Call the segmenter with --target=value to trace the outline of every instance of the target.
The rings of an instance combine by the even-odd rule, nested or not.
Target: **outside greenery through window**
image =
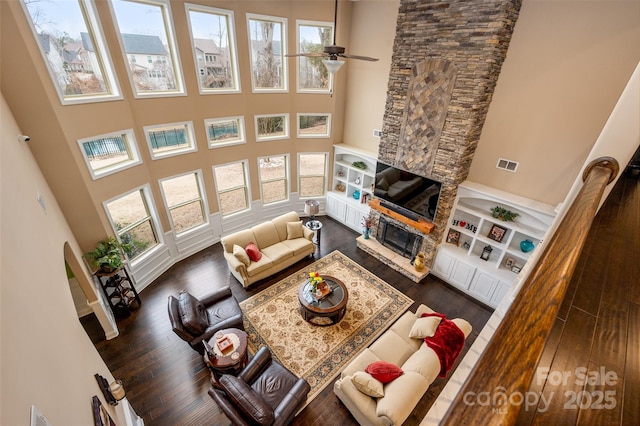
[[[274,157],[265,157],[258,160],[262,199],[264,205],[288,199],[288,166],[287,162],[288,156],[278,156]]]
[[[298,68],[297,89],[301,92],[329,92],[330,86],[330,75],[322,62],[323,57],[312,57],[298,56],[297,61]],[[324,46],[332,44],[333,32],[333,24],[325,22],[297,21],[298,31],[298,53],[322,53]]]
[[[286,74],[287,64],[284,56],[286,52],[286,18],[271,17],[251,14],[247,14],[248,22],[250,61],[251,66],[252,86],[254,91],[284,91],[288,90]]]
[[[201,93],[227,92],[232,91],[236,92],[240,90],[238,79],[237,53],[235,46],[235,33],[233,27],[233,12],[225,10],[187,4],[192,42],[200,86]]]
[[[88,1],[56,0],[23,0],[34,30],[36,38],[44,57],[54,84],[63,103],[76,103],[89,101],[108,100],[120,97],[119,89],[116,82],[108,51],[104,42],[92,3]]]
[[[257,141],[280,139],[289,138],[289,124],[288,120],[289,116],[288,114],[271,114],[269,115],[259,115],[255,116],[256,136]]]
[[[218,196],[219,206],[219,210],[223,217],[235,213],[249,209],[249,191],[247,181],[248,181],[246,161],[217,166],[213,167],[216,188]]]
[[[128,244],[131,247],[125,253],[131,261],[153,247],[159,243],[156,230],[156,226],[150,212],[149,206],[150,200],[147,196],[148,187],[133,191],[116,199],[106,203],[106,209],[120,241],[124,244]]]
[[[330,137],[330,114],[298,114],[298,137],[307,138]]]
[[[198,226],[207,222],[204,202],[198,173],[191,173],[185,175],[166,179],[161,181],[161,185],[166,205],[168,209],[174,231],[176,235]]]
[[[110,3],[113,8],[124,51],[124,57],[128,64],[130,74],[136,94],[141,95],[179,93],[183,93],[183,85],[173,32],[173,27],[170,17],[170,11],[167,3],[162,1],[135,1],[115,0]]]
[[[307,154],[299,154],[299,194],[300,198],[323,196],[325,195],[325,187],[326,163],[327,155],[322,153]]]

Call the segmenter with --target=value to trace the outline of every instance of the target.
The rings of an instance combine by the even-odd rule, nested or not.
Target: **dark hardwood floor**
[[[492,311],[430,275],[420,284],[416,284],[355,247],[356,233],[325,216],[321,245],[314,256],[246,290],[228,272],[219,243],[175,265],[141,293],[143,304],[131,317],[119,320],[120,336],[106,342],[94,316],[84,317],[81,321],[113,375],[123,381],[131,404],[147,425],[229,425],[228,421],[208,395],[209,375],[200,356],[171,331],[167,315],[167,297],[184,289],[201,296],[212,289],[228,285],[239,300],[243,300],[334,250],[340,251],[416,301],[411,310],[421,302],[451,318],[460,316],[469,320],[474,328],[465,345],[466,352],[490,316]],[[566,410],[562,387],[553,387],[550,383],[532,384],[531,390],[538,392],[556,392],[555,403],[546,412],[522,411],[518,424],[591,425],[617,424],[640,425],[640,407],[637,396],[640,392],[640,181],[635,177],[624,174],[597,217],[539,365],[554,371],[573,371],[583,365],[594,370],[601,366],[616,373],[620,380],[608,390],[615,391],[616,407],[612,410]],[[296,417],[294,425],[353,425],[357,424],[334,394],[331,384]],[[418,425],[448,380],[437,378],[405,425]]]

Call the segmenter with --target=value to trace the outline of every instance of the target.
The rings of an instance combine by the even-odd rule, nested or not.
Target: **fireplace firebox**
[[[376,235],[377,241],[390,249],[406,258],[413,259],[420,249],[422,242],[422,236],[409,232],[409,231],[388,221],[382,217],[380,217]]]

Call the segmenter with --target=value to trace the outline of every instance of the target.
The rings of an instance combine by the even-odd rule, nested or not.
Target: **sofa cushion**
[[[256,275],[273,267],[274,264],[270,258],[262,253],[261,259],[259,261],[255,262],[252,261],[250,265],[247,268],[247,273],[249,277]]]
[[[435,333],[437,328],[441,321],[441,318],[433,316],[426,317],[417,318],[414,323],[409,333],[409,337],[417,339],[423,339],[426,337],[432,337]]]
[[[220,386],[234,406],[238,408],[241,412],[252,420],[252,424],[262,425],[267,426],[273,424],[275,420],[274,414],[272,408],[264,401],[260,395],[256,392],[243,380],[231,375],[223,374],[219,380]]]
[[[254,242],[250,242],[246,247],[245,249],[247,254],[251,261],[256,262],[257,262],[262,258],[262,254],[255,243]]]
[[[421,375],[429,383],[436,379],[440,371],[440,361],[437,355],[433,350],[423,343],[420,347],[401,367],[405,373],[411,372],[415,372]]]
[[[255,240],[255,238],[252,229],[244,229],[228,235],[221,238],[221,243],[224,247],[224,251],[231,254],[233,251],[233,245],[236,244],[242,247],[246,247],[247,244]]]
[[[377,361],[370,364],[365,368],[365,372],[370,374],[373,377],[383,383],[389,383],[399,377],[403,374],[403,370],[395,364],[389,362],[383,361]]]
[[[377,398],[384,396],[384,390],[383,383],[375,378],[370,374],[363,371],[358,371],[351,376],[351,380],[354,386],[361,392],[367,395],[372,397]]]
[[[409,338],[408,333],[409,327],[403,331],[402,337],[393,330],[389,330],[379,337],[375,342],[371,344],[370,348],[380,360],[384,360],[395,364],[396,365],[401,365],[418,349],[420,345],[424,343],[416,339]]]
[[[191,333],[197,336],[203,333],[208,326],[207,315],[206,310],[202,302],[186,291],[182,291],[179,296],[179,312],[181,316],[181,320],[184,327]]]
[[[271,221],[274,225],[276,229],[280,241],[283,241],[287,239],[287,222],[293,222],[301,220],[298,215],[294,210],[290,212],[286,213],[276,217]]]
[[[295,222],[287,222],[287,240],[290,240],[303,237],[302,221],[299,221]]]
[[[244,264],[247,266],[249,265],[251,261],[245,249],[236,244],[234,244],[233,249],[233,255]]]
[[[273,264],[277,264],[291,258],[294,254],[285,243],[276,243],[263,249],[263,254],[269,257],[273,263]]]
[[[293,256],[297,256],[304,253],[313,253],[314,247],[312,242],[305,238],[299,238],[291,240],[285,240],[281,243],[284,245],[292,252]]]
[[[255,238],[255,242],[260,249],[263,249],[277,243],[281,241],[279,235],[273,222],[267,221],[254,226],[252,228]]]

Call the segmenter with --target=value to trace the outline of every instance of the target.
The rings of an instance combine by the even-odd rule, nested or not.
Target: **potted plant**
[[[490,209],[490,210],[492,217],[497,218],[503,221],[512,221],[517,217],[519,216],[519,213],[513,212],[507,209],[503,208],[499,206],[497,206]]]
[[[124,250],[128,250],[128,245],[122,244],[113,237],[109,236],[106,240],[99,241],[95,248],[87,254],[93,261],[95,265],[100,267],[103,272],[109,273],[123,266],[122,251]]]

